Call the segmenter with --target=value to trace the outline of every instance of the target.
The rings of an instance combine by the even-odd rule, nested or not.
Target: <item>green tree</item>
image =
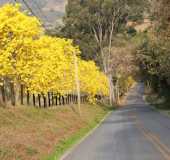
[[[114,62],[110,62],[111,56],[111,50],[113,43],[113,38],[119,33],[124,31],[126,24],[128,20],[133,14],[132,10],[136,9],[134,13],[136,16],[141,17],[143,14],[142,10],[143,9],[139,10],[135,8],[139,3],[139,2],[143,3],[144,1],[137,0],[138,4],[133,0],[81,0],[83,1],[77,0],[68,0],[68,4],[66,8],[66,14],[64,18],[64,26],[61,31],[61,35],[73,39],[76,44],[80,45],[80,49],[83,51],[82,56],[86,59],[94,59],[100,66],[108,76],[110,84],[110,101],[115,100],[113,91],[114,87],[112,81],[113,76],[109,71],[110,65]],[[104,50],[104,47],[108,49],[106,53]]]
[[[151,14],[153,26],[145,38],[145,40],[141,47],[140,46],[140,51],[138,57],[140,63],[142,67],[143,72],[148,81],[152,84],[153,88],[156,89],[160,86],[162,81],[165,83],[166,81],[166,85],[170,85],[170,72],[169,74],[170,66],[170,61],[169,57],[170,51],[170,42],[169,44],[170,36],[170,1],[168,0],[161,0],[157,1],[155,0],[151,0],[150,7]]]

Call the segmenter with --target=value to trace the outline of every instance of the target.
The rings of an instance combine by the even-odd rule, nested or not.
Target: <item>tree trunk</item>
[[[116,100],[117,104],[120,104],[120,95],[119,84],[119,80],[117,80],[116,87]]]
[[[81,99],[80,88],[80,84],[78,72],[79,68],[78,70],[78,61],[76,55],[77,54],[74,54],[74,58],[75,72],[75,81],[76,87],[77,97],[77,101],[79,114],[81,117]]]
[[[11,94],[11,103],[14,107],[16,104],[16,99],[15,90],[14,83],[11,82],[10,84]]]
[[[114,87],[115,89],[113,82],[112,75],[110,74],[108,75],[109,87],[109,98],[110,104],[112,107],[115,101],[115,94],[114,89],[115,91]]]
[[[14,86],[15,96],[15,102],[17,106],[19,106],[21,101],[20,99],[21,89],[21,85],[18,83],[17,82]]]

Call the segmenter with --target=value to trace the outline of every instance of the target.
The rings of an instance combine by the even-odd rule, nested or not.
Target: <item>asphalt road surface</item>
[[[127,97],[126,106],[119,110],[114,112],[103,122],[99,128],[98,128],[88,137],[70,153],[62,160],[170,160],[170,118],[153,110],[150,106],[145,103],[143,99],[143,84],[139,84],[132,88]]]

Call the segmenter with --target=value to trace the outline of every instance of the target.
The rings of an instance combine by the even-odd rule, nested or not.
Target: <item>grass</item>
[[[7,160],[28,160],[56,160],[69,148],[78,141],[84,136],[101,121],[106,114],[113,109],[107,106],[99,105],[91,105],[87,104],[81,106],[82,112],[82,116],[81,118],[76,114],[72,108],[77,108],[73,106],[56,107],[47,109],[39,109],[31,107],[24,107],[5,108],[7,109],[0,108],[0,159]]]
[[[56,149],[54,153],[52,154],[47,158],[44,159],[49,160],[58,160],[65,152],[66,151],[70,148],[75,144],[83,137],[92,129],[99,123],[97,123],[93,122],[91,125],[91,126],[84,128],[80,129],[77,133],[70,137],[66,139],[61,140],[57,146],[56,145]]]
[[[31,156],[33,156],[37,154],[38,152],[38,151],[30,146],[31,147],[27,147],[26,150],[27,154]]]
[[[82,138],[83,137],[91,130],[97,126],[103,118],[105,116],[102,114],[100,115],[98,115],[93,121],[89,123],[87,127],[83,128],[82,128],[75,134],[67,139],[63,139],[56,147],[56,149],[54,153],[47,158],[45,159],[48,160],[58,160],[65,152],[66,151],[70,148],[75,144],[81,140]]]

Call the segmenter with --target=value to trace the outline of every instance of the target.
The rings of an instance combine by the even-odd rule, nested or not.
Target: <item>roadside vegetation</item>
[[[75,0],[68,0],[66,11],[62,26],[51,31],[46,29],[41,21],[35,15],[31,15],[32,11],[28,6],[28,11],[22,11],[20,4],[7,4],[0,7],[0,111],[0,159],[7,160],[43,160],[56,160],[69,148],[99,123],[104,116],[120,104],[120,99],[124,96],[139,77],[139,70],[144,59],[138,59],[139,53],[144,55],[145,43],[148,37],[148,25],[143,25],[148,17],[148,0],[89,0],[85,1]],[[142,31],[139,32],[136,28],[140,28],[142,24]]]
[[[44,159],[51,160],[55,157],[59,158],[64,152],[67,149],[80,139],[90,130],[96,126],[107,113],[114,109],[111,107],[99,105],[91,105],[87,104],[82,106],[83,115],[80,119],[79,114],[74,112],[70,106],[65,106],[56,108],[44,109],[37,109],[33,107],[26,107],[8,108],[6,109],[0,108],[0,159],[5,160],[9,160],[13,159],[20,160],[28,160],[26,159],[35,160],[40,160]],[[52,155],[49,157],[46,155]]]
[[[160,1],[151,0],[150,3],[150,18],[152,22],[152,24],[150,28],[143,36],[143,41],[140,46],[137,55],[140,66],[148,95],[147,98],[148,101],[156,106],[157,109],[166,110],[170,110],[170,76],[169,72],[170,62],[170,48],[169,41],[170,29],[169,31],[170,25],[170,1],[166,0],[158,0]]]
[[[155,90],[148,89],[146,86],[145,88],[145,100],[155,108],[155,109],[168,114],[170,115],[170,93],[169,88],[165,88],[158,92],[153,91]]]

